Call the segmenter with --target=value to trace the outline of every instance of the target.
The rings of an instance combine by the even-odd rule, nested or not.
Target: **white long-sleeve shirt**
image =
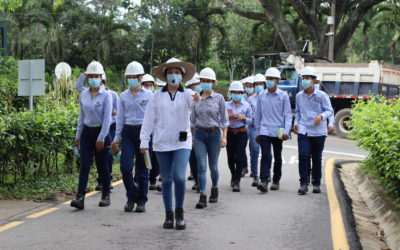
[[[167,91],[167,86],[166,86],[156,92],[150,100],[146,109],[140,135],[141,145],[140,143],[140,148],[149,148],[150,135],[153,133],[153,150],[157,152],[164,152],[173,151],[181,149],[192,149],[192,137],[190,127],[190,112],[194,104],[191,90],[185,89],[181,86],[179,87],[174,96]],[[187,132],[187,141],[179,141],[179,136],[180,132]]]

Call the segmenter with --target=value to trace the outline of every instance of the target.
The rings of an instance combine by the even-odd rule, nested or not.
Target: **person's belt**
[[[126,124],[123,126],[133,129],[141,129],[142,125],[130,125]]]
[[[228,126],[228,132],[238,133],[239,132],[247,132],[247,129],[244,125],[243,127],[235,128],[229,128]]]
[[[219,129],[219,127],[215,127],[207,128],[198,127],[195,129],[202,131],[204,131],[208,133],[215,131],[218,131]]]

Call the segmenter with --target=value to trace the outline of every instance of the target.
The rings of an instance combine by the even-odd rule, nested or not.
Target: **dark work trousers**
[[[230,132],[228,129],[227,138],[227,146],[226,146],[228,161],[228,165],[231,173],[232,179],[230,180],[240,182],[242,170],[245,166],[246,159],[246,152],[245,152],[247,141],[247,132]]]
[[[317,136],[313,137],[305,135],[299,134],[298,137],[299,161],[299,165],[300,185],[309,185],[309,172],[311,168],[310,163],[310,157],[311,155],[312,167],[312,185],[320,185],[322,175],[321,171],[322,163],[322,154],[324,147],[326,136]]]
[[[198,171],[197,160],[194,150],[192,149],[189,160],[190,169],[191,175],[192,175],[194,180],[197,180],[198,176]]]
[[[110,191],[110,174],[109,170],[107,166],[108,148],[111,142],[110,137],[107,135],[104,142],[104,148],[101,152],[96,151],[96,142],[99,134],[101,130],[101,127],[92,128],[90,127],[84,126],[81,136],[80,143],[80,155],[81,167],[79,177],[79,183],[78,192],[85,195],[88,179],[88,177],[93,157],[94,156],[96,161],[101,178],[102,186],[102,190],[103,194],[108,194]]]
[[[155,185],[156,184],[156,180],[160,173],[160,171],[158,161],[156,155],[157,154],[153,151],[152,144],[152,140],[151,138],[149,145],[149,152],[152,168],[150,171],[149,177],[149,181],[151,185]],[[137,177],[135,175],[135,181],[137,181]]]
[[[147,202],[148,182],[149,172],[145,165],[144,158],[143,154],[140,151],[140,127],[134,128],[128,126],[124,126],[121,135],[121,155],[120,166],[123,179],[124,187],[125,185],[127,199],[135,202],[138,204],[143,205]],[[132,170],[135,169],[135,174],[137,177],[137,185],[135,185]]]
[[[277,137],[272,137],[263,135],[259,135],[262,154],[260,173],[260,178],[262,183],[268,183],[270,179],[270,171],[272,163],[272,158],[271,145],[272,145],[274,157],[273,178],[273,182],[279,182],[281,178],[282,174],[282,140]]]
[[[110,175],[110,180],[112,180],[112,170],[113,160],[113,156],[109,148],[107,156],[107,165],[109,169]],[[114,140],[116,128],[116,123],[114,123],[110,126],[109,135],[111,142]],[[101,181],[99,171],[100,173],[97,161],[96,162],[96,167],[98,172],[98,176],[97,181],[98,181],[98,185],[101,185]]]

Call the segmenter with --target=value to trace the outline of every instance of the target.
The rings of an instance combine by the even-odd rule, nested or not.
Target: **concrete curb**
[[[361,244],[364,249],[385,249],[400,250],[400,212],[396,207],[391,199],[387,196],[374,177],[363,172],[358,165],[359,161],[336,161],[336,163],[340,178],[343,183],[348,195],[351,199],[352,212],[356,223],[357,232],[359,235]]]

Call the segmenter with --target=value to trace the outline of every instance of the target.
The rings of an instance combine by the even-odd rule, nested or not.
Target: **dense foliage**
[[[364,168],[369,172],[378,177],[381,183],[388,192],[400,205],[400,100],[389,101],[382,98],[372,100],[365,103],[361,101],[355,104],[352,111],[351,126],[352,126],[351,137],[357,139],[358,145],[365,150],[370,152],[368,157],[363,163]]]

